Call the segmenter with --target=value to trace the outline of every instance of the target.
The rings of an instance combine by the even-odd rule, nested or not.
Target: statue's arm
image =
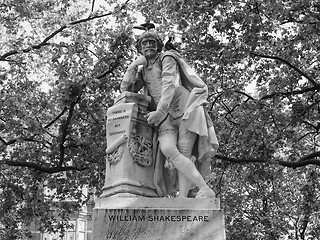
[[[138,70],[138,67],[134,66],[129,66],[124,76],[120,86],[120,91],[122,92],[127,91],[134,92],[138,92],[144,85],[144,84],[141,71]]]
[[[162,63],[162,89],[161,98],[156,109],[167,112],[169,106],[173,98],[175,91],[175,84],[174,84],[177,80],[179,72],[178,67],[176,60],[172,57],[171,56],[167,56],[163,58]]]
[[[126,91],[137,92],[144,86],[144,83],[142,73],[142,68],[139,69],[138,65],[139,66],[144,66],[148,63],[147,62],[146,58],[142,55],[141,55],[130,64],[127,69],[120,87],[120,91],[122,92]]]

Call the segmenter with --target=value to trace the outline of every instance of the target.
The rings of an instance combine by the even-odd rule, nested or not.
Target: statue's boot
[[[215,193],[209,187],[193,163],[186,157],[180,153],[170,159],[176,169],[181,173],[192,183],[196,185],[199,189],[199,191],[196,197],[199,198],[213,198],[215,197]]]
[[[196,196],[196,198],[215,198],[215,194],[210,188],[206,190],[199,190]]]
[[[186,178],[184,174],[183,174],[179,171],[178,170],[179,186],[179,193],[177,197],[180,198],[187,198],[188,194],[190,189],[191,183],[188,178]]]
[[[179,193],[177,197],[180,198],[187,198],[188,196],[189,190],[196,188],[196,185],[192,184],[189,180],[189,179],[184,176],[180,171],[178,171],[179,183]],[[191,156],[190,159],[188,156],[187,159],[189,160],[194,164],[196,160],[195,156]]]

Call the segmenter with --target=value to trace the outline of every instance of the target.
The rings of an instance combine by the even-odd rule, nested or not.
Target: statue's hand
[[[147,60],[145,56],[142,55],[140,56],[131,63],[130,66],[134,67],[137,66],[143,65],[147,65]]]
[[[164,119],[167,115],[166,113],[160,110],[156,110],[158,111],[153,111],[149,113],[146,116],[147,118],[147,122],[150,124],[156,125],[156,126],[160,124]]]

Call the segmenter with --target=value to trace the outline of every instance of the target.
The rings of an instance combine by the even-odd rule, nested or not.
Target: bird
[[[172,42],[174,38],[175,37],[169,36],[169,38],[167,42],[166,42],[164,46],[165,48],[165,49],[169,51],[169,50],[173,50],[178,51],[174,45],[173,44]]]
[[[148,31],[155,28],[155,26],[152,22],[151,24],[150,21],[146,21],[146,23],[144,23],[138,26],[135,26],[132,28],[136,29]]]

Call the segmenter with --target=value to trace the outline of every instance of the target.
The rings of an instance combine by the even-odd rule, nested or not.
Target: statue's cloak
[[[208,161],[211,161],[212,157],[215,155],[219,145],[211,119],[204,106],[208,95],[208,89],[206,85],[202,80],[186,62],[177,51],[167,51],[160,57],[164,58],[170,56],[176,60],[180,71],[181,83],[186,89],[190,91],[190,94],[187,100],[184,113],[182,117],[182,123],[186,125],[189,131],[194,132],[198,135],[193,151],[193,155],[198,160],[194,163],[201,169],[200,165]],[[175,169],[164,168],[164,165],[166,160],[164,156],[161,152],[157,140],[157,135],[155,132],[154,137],[153,151],[154,167],[154,183],[158,196],[161,197],[174,194],[178,186],[177,179],[177,175]]]

